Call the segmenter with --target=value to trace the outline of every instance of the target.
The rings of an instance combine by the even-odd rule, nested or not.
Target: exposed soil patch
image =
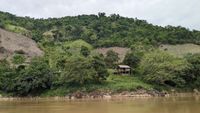
[[[42,56],[44,54],[42,50],[38,48],[37,44],[36,43],[36,42],[29,38],[22,35],[6,31],[2,29],[0,29],[0,59],[6,58],[11,56],[18,51],[19,51],[23,52],[26,57],[30,58],[38,56]]]

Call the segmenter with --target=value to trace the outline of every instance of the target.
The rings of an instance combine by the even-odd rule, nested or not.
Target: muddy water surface
[[[166,98],[150,98],[125,99],[103,100],[83,100],[69,101],[70,100],[63,101],[44,100],[46,99],[38,100],[29,100],[29,99],[13,101],[0,101],[0,113],[200,113],[200,98],[198,97],[170,97]]]

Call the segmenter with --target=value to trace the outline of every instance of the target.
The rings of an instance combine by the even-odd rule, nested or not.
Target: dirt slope
[[[171,54],[175,55],[179,57],[183,57],[185,55],[189,53],[193,54],[198,53],[200,53],[200,46],[199,45],[191,44],[187,43],[189,44],[184,44],[170,45],[162,45],[158,48],[161,50],[163,50],[170,53]]]
[[[39,49],[36,43],[37,42],[35,42],[31,39],[27,37],[23,36],[19,34],[14,33],[6,31],[2,29],[0,29],[0,59],[7,58],[8,56],[8,58],[12,56],[15,52],[19,52],[19,51],[23,53],[26,57],[30,58],[38,56],[42,56],[44,54],[42,50]]]

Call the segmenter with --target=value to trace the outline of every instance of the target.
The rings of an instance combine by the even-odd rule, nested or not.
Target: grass
[[[104,83],[100,84],[90,84],[81,86],[65,87],[61,87],[49,90],[42,94],[42,96],[64,96],[70,93],[72,93],[78,91],[86,92],[99,91],[108,91],[115,92],[130,91],[134,91],[140,88],[148,89],[152,89],[153,87],[152,85],[145,83],[137,77],[129,76],[128,76],[110,75],[106,81]]]
[[[175,55],[179,57],[183,57],[185,55],[189,53],[193,54],[198,53],[200,53],[200,46],[199,45],[191,44],[180,44],[176,45],[163,45],[159,48],[162,50],[164,50],[170,53],[171,54]]]
[[[142,80],[137,77],[129,76],[122,76],[116,75],[112,75],[107,79],[107,83],[106,87],[115,92],[120,91],[131,91],[135,90],[139,88],[149,89],[153,87],[152,86],[143,82]]]
[[[24,28],[19,26],[15,26],[10,24],[7,24],[5,27],[5,29],[12,32],[22,34],[20,35],[30,36],[31,34],[29,30],[28,32],[28,30]]]

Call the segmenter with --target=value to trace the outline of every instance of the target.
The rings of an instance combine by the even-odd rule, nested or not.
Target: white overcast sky
[[[67,16],[71,16],[85,14],[98,14],[98,12],[105,12],[107,15],[115,13],[115,14],[119,14],[122,16],[135,18],[144,19],[151,23],[164,26],[167,25],[172,25],[176,26],[180,25],[191,29],[195,29],[200,30],[200,0],[0,0],[0,10],[8,12],[15,14],[19,16],[28,16],[37,18],[60,17]]]

